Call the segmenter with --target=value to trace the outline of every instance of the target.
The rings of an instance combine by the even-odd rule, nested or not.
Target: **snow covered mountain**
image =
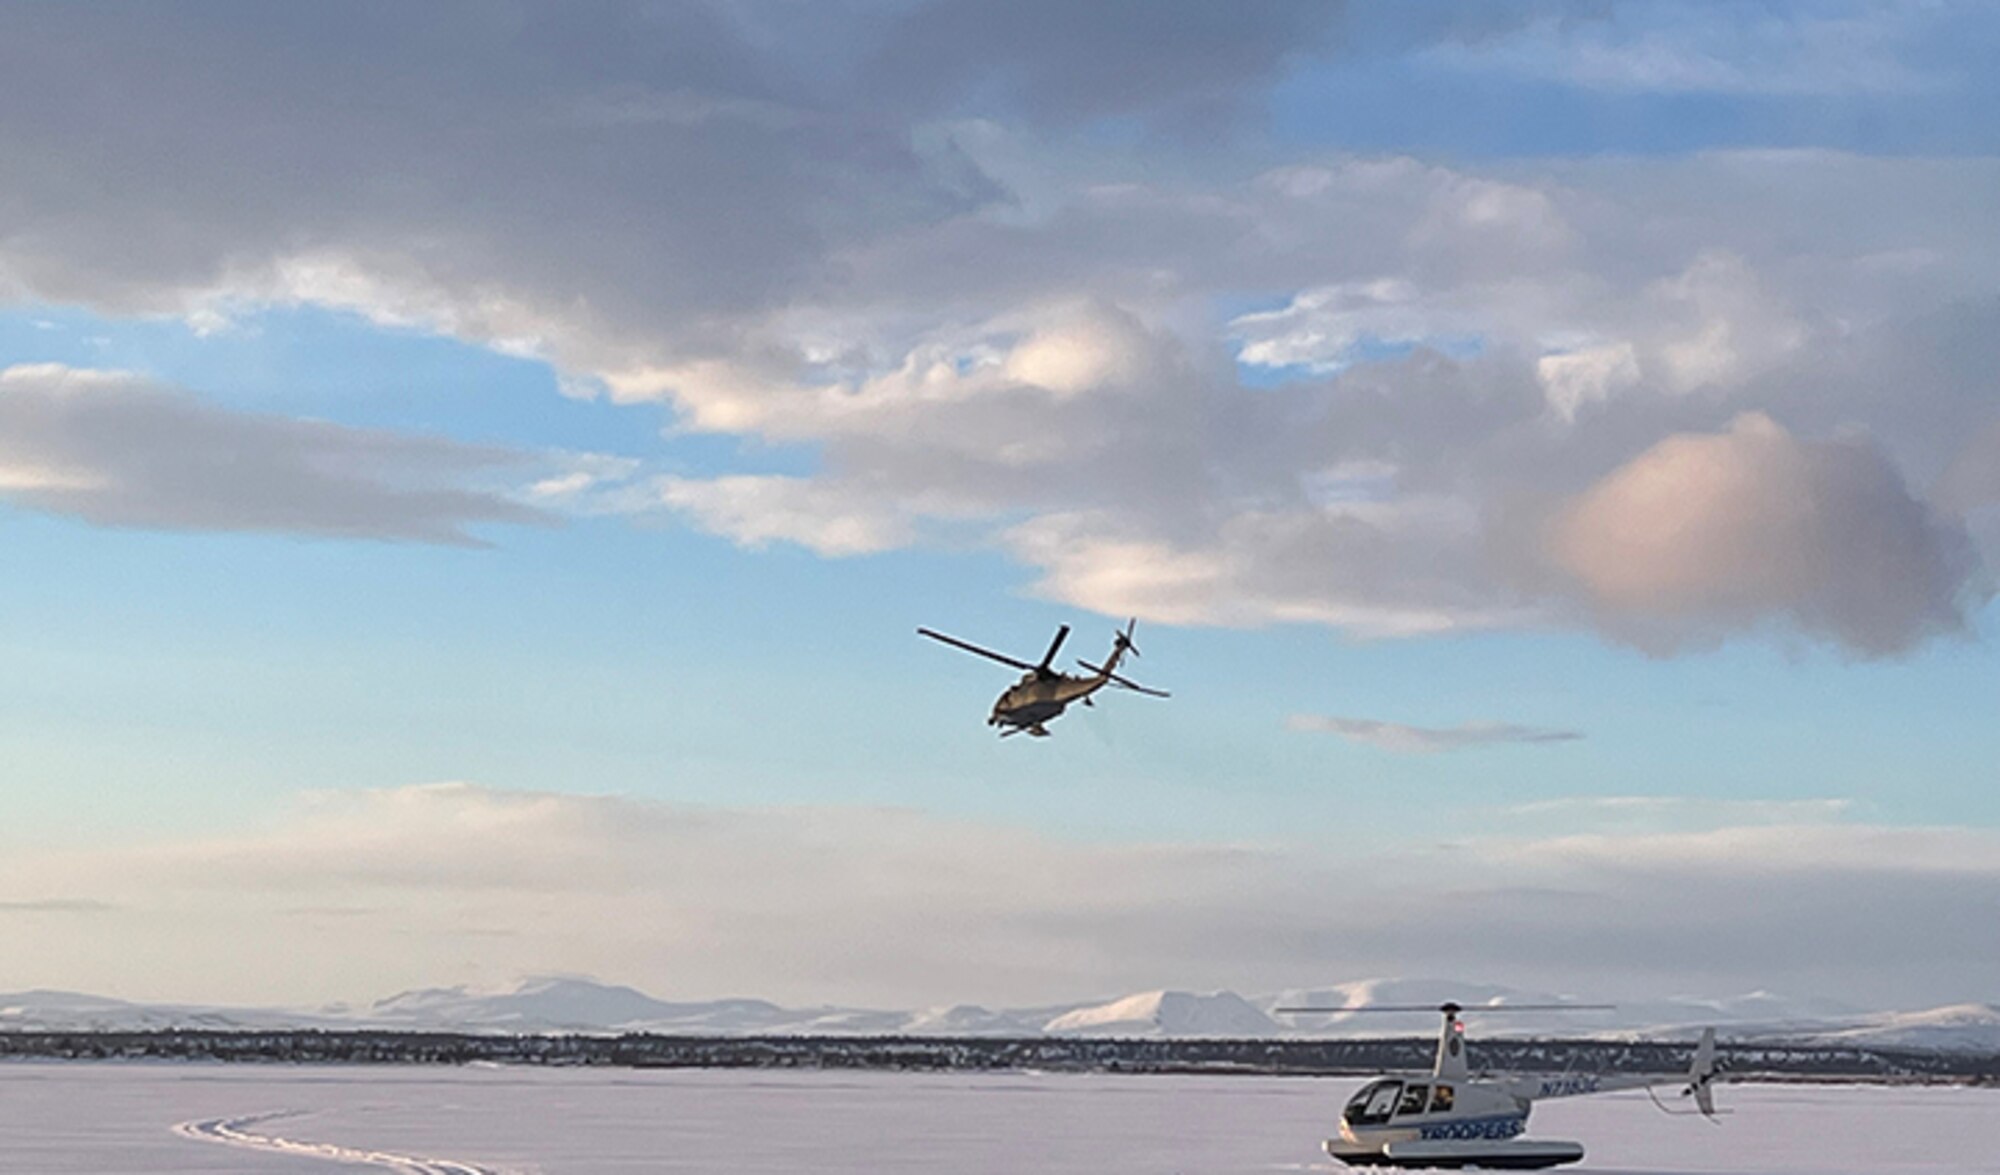
[[[199,1005],[142,1004],[79,993],[43,990],[0,994],[0,1031],[138,1031],[176,1029],[255,1030],[260,1029],[352,1027],[352,1022],[336,1014],[290,1009],[266,1008],[230,1008]]]
[[[1140,1036],[1197,1037],[1259,1037],[1277,1035],[1281,1028],[1266,1014],[1241,997],[1226,991],[1205,995],[1165,990],[1141,993],[1099,1005],[1079,1008],[1050,1019],[1041,1029],[1047,1034],[1127,1037]]]
[[[955,1005],[913,1011],[830,1007],[796,1009],[753,998],[671,1003],[629,988],[575,977],[536,977],[493,992],[456,987],[410,990],[366,1005],[295,1009],[135,1003],[76,993],[40,990],[0,995],[0,1031],[87,1030],[366,1028],[476,1032],[833,1035],[1189,1037],[1339,1037],[1424,1035],[1435,1030],[1435,1013],[1381,1014],[1344,1011],[1288,1016],[1277,1009],[1300,1006],[1346,1009],[1393,1004],[1429,1009],[1449,999],[1464,1004],[1467,1026],[1478,1036],[1634,1038],[1689,1035],[1696,1026],[1714,1024],[1726,1039],[2000,1053],[2000,1006],[1974,1003],[1914,1012],[1870,1012],[1826,1001],[1790,999],[1764,992],[1720,999],[1685,998],[1622,1002],[1613,1010],[1503,1012],[1508,1005],[1586,1003],[1564,994],[1437,979],[1367,979],[1246,998],[1231,992],[1148,991],[1107,1000],[1016,1009]]]
[[[2000,1005],[1969,1003],[1916,1012],[1879,1014],[1854,1025],[1788,1035],[1782,1038],[1800,1043],[1845,1045],[1947,1052],[2000,1053]]]
[[[763,1000],[737,999],[698,1003],[672,1003],[654,999],[632,988],[570,977],[536,977],[523,980],[510,990],[478,993],[463,986],[407,991],[376,1002],[360,1017],[373,1024],[500,1031],[623,1030],[667,1031],[685,1023],[707,1032],[760,1032],[798,1016]]]

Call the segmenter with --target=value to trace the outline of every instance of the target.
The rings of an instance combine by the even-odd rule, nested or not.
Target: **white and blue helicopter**
[[[1521,1138],[1534,1101],[1548,1099],[1681,1084],[1681,1096],[1691,1097],[1702,1115],[1715,1118],[1712,1087],[1717,1075],[1714,1028],[1704,1029],[1685,1074],[1471,1074],[1467,1061],[1461,1005],[1449,1002],[1436,1006],[1366,1005],[1354,1008],[1306,1007],[1276,1009],[1284,1014],[1364,1012],[1430,1012],[1444,1015],[1433,1068],[1427,1075],[1382,1076],[1365,1084],[1344,1106],[1337,1137],[1324,1141],[1327,1154],[1348,1165],[1436,1168],[1538,1169],[1581,1161],[1585,1150],[1579,1142]],[[1602,1010],[1606,1005],[1482,1005],[1477,1013]]]

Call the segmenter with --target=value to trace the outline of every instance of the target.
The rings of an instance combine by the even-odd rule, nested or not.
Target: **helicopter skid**
[[[1582,1159],[1585,1151],[1579,1143],[1562,1140],[1411,1140],[1364,1148],[1339,1139],[1328,1139],[1324,1147],[1330,1156],[1352,1166],[1381,1166],[1413,1168],[1536,1170],[1576,1162]]]

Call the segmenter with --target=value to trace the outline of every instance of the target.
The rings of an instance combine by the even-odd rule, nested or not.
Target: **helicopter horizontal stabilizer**
[[[1170,692],[1140,685],[1115,673],[1108,673],[1101,667],[1085,660],[1079,659],[1078,664],[1093,673],[1104,674],[1111,683],[1132,691],[1155,697],[1171,697]]]

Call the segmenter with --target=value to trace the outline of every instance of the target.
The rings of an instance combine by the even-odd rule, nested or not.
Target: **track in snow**
[[[384,1151],[366,1151],[332,1144],[295,1141],[273,1135],[253,1132],[247,1128],[280,1119],[301,1116],[306,1111],[288,1110],[234,1117],[193,1120],[176,1125],[172,1132],[184,1138],[297,1157],[314,1158],[333,1162],[378,1166],[403,1175],[503,1175],[495,1169],[455,1160],[402,1155]]]

